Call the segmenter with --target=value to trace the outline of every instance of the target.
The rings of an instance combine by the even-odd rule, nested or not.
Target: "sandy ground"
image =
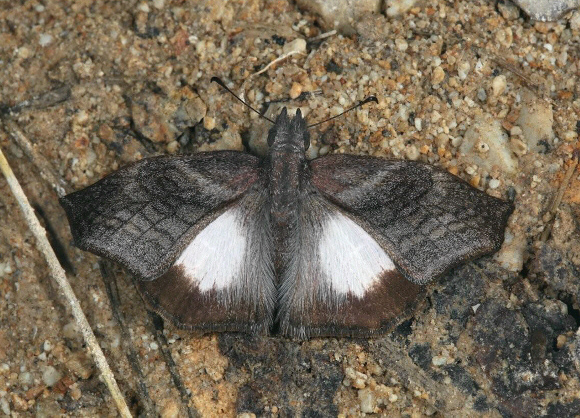
[[[155,412],[167,418],[187,413],[170,378],[145,309],[128,276],[116,270],[122,309],[131,337],[125,342],[110,307],[96,257],[72,247],[69,229],[54,191],[39,170],[50,170],[71,191],[85,187],[125,163],[158,154],[246,148],[259,153],[265,124],[209,80],[219,75],[255,106],[317,90],[300,103],[311,123],[331,116],[373,93],[380,101],[314,130],[310,157],[339,152],[421,160],[441,166],[494,196],[514,198],[516,207],[508,226],[505,245],[498,254],[460,267],[432,286],[418,311],[387,336],[366,340],[323,338],[305,342],[230,334],[195,336],[167,325],[164,332],[191,399],[189,404],[203,416],[357,416],[368,412],[393,416],[574,416],[580,409],[580,306],[579,171],[572,166],[580,128],[580,13],[574,12],[555,23],[535,23],[509,4],[486,1],[432,2],[414,7],[397,18],[371,14],[331,35],[314,13],[285,1],[203,1],[103,2],[46,0],[0,5],[0,101],[5,122],[0,143],[28,196],[69,261],[70,279],[135,415],[147,413],[137,395],[137,380],[124,355],[127,344],[136,349]],[[116,410],[87,353],[64,300],[53,283],[4,179],[0,179],[0,412],[12,416],[116,416]],[[16,126],[46,161],[34,163],[10,137]],[[567,172],[571,173],[555,210],[550,209]],[[290,51],[301,51],[257,74],[272,61]]]

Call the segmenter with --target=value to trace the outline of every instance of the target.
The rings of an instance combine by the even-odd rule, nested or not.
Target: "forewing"
[[[447,172],[430,165],[411,161],[389,160],[363,156],[335,155],[314,160],[311,164],[313,184],[325,197],[370,226],[382,246],[407,278],[418,284],[423,284],[441,275],[451,268],[470,259],[497,251],[502,244],[507,220],[513,209],[513,204],[488,195]]]
[[[253,188],[248,193],[221,212],[211,221],[198,224],[194,235],[166,273],[151,281],[138,281],[137,286],[152,308],[180,327],[199,331],[243,331],[253,333],[266,333],[272,325],[276,298],[276,292],[273,262],[273,248],[270,229],[268,197],[264,188]]]
[[[122,168],[89,187],[63,197],[61,203],[67,214],[75,244],[80,248],[114,260],[143,280],[152,280],[165,272],[198,231],[196,227],[197,223],[213,216],[218,211],[240,197],[259,181],[258,159],[245,153],[230,151],[224,151],[183,156],[164,156],[146,159]]]
[[[365,228],[348,215],[316,193],[306,193],[301,205],[299,227],[294,236],[295,242],[290,264],[281,273],[282,284],[280,290],[278,319],[281,332],[285,335],[302,338],[313,336],[336,335],[364,336],[387,330],[414,306],[422,287],[405,279],[397,269],[389,255]]]

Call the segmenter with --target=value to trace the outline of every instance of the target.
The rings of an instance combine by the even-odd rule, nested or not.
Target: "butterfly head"
[[[284,107],[276,119],[274,124],[270,130],[268,136],[268,144],[270,148],[277,149],[286,148],[290,147],[304,152],[310,146],[310,138],[307,124],[301,113],[300,109],[297,110],[294,117],[288,117],[287,107]]]

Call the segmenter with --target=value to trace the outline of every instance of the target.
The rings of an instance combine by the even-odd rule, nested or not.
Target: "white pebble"
[[[489,182],[489,188],[492,189],[496,189],[501,184],[500,180],[496,179],[491,179]]]
[[[406,148],[405,152],[407,159],[414,161],[416,161],[419,157],[419,152],[416,146],[412,145],[411,145]]]
[[[39,40],[39,42],[40,46],[44,47],[48,45],[52,42],[53,38],[52,35],[48,34],[41,34]]]
[[[458,66],[458,75],[460,79],[461,80],[465,80],[470,70],[470,66],[469,62],[465,61],[463,62],[461,62]]]
[[[434,356],[432,359],[432,364],[436,366],[440,366],[446,364],[447,362],[447,358],[443,356]]]
[[[395,39],[395,45],[399,51],[406,51],[408,47],[408,43],[404,39],[400,38],[396,38],[398,39]]]
[[[358,396],[360,404],[360,409],[362,413],[373,413],[376,406],[376,402],[374,394],[368,389],[362,389],[358,391]]]
[[[445,71],[439,66],[435,68],[434,69],[432,75],[432,83],[436,85],[436,84],[440,84],[445,78]]]
[[[150,9],[147,3],[143,2],[137,6],[137,10],[138,10],[145,13],[149,13],[150,11]]]
[[[283,48],[283,52],[286,54],[292,52],[306,53],[306,42],[305,40],[301,38],[297,38],[297,39],[285,44]]]
[[[55,385],[61,378],[61,373],[51,366],[47,366],[44,371],[42,375],[42,379],[45,385],[49,387],[51,387]]]
[[[23,372],[18,376],[18,380],[21,385],[26,386],[30,386],[33,382],[32,374],[29,372]]]
[[[422,119],[420,118],[415,118],[414,124],[417,131],[421,131],[422,129]]]
[[[402,14],[406,12],[413,7],[417,0],[390,0],[386,2],[386,13],[388,17],[394,17]]]
[[[493,96],[497,97],[504,93],[505,90],[507,85],[507,81],[505,76],[503,75],[498,75],[493,79],[492,84]]]

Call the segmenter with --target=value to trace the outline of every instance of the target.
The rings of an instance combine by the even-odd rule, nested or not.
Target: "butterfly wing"
[[[276,299],[276,292],[272,242],[270,228],[267,189],[254,187],[239,200],[207,221],[202,221],[196,229],[197,233],[180,254],[166,273],[151,281],[138,281],[137,286],[152,308],[182,328],[205,331],[243,331],[251,333],[267,333],[272,325]]]
[[[63,197],[61,203],[67,213],[75,245],[80,248],[114,260],[142,279],[147,280],[153,279],[168,269],[171,262],[195,234],[195,224],[212,212],[225,206],[245,193],[258,179],[258,159],[245,154],[234,152],[220,152],[214,154],[206,153],[184,156],[163,156],[146,159],[124,167],[86,188]]]
[[[180,156],[165,156],[146,159],[120,169],[91,186],[62,198],[61,203],[67,214],[75,243],[79,247],[118,262],[139,278],[138,286],[152,307],[182,327],[206,330],[263,330],[269,328],[274,307],[275,293],[266,190],[259,173],[259,160],[247,154],[228,151]]]
[[[301,201],[299,226],[294,236],[295,244],[289,266],[282,272],[278,316],[281,332],[288,335],[302,337],[317,335],[368,335],[389,329],[399,317],[413,308],[422,292],[420,285],[434,279],[462,262],[497,250],[501,245],[507,220],[513,208],[511,204],[481,192],[451,174],[426,164],[346,155],[335,155],[311,161],[311,187],[306,186]]]
[[[281,332],[286,335],[302,338],[312,336],[335,335],[366,336],[389,329],[400,316],[407,313],[414,305],[421,291],[421,287],[407,280],[397,269],[392,259],[371,234],[367,224],[356,220],[313,190],[309,190],[303,196],[298,227],[294,237],[296,243],[292,257],[292,261],[282,273],[282,285],[280,289],[278,319]]]
[[[424,284],[443,274],[453,267],[470,259],[497,251],[502,244],[507,220],[513,209],[512,204],[479,191],[457,177],[434,166],[416,162],[380,159],[371,157],[344,155],[334,155],[312,161],[312,182],[322,195],[350,214],[371,226],[383,247],[406,278],[418,284]]]

